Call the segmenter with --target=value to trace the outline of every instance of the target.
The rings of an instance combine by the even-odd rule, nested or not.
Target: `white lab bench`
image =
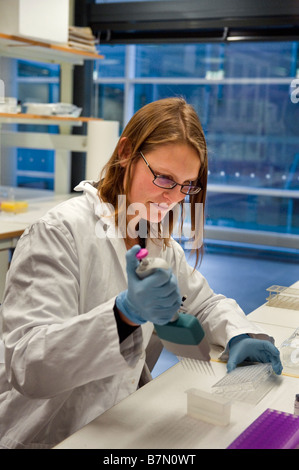
[[[12,198],[17,201],[22,200],[28,202],[28,209],[26,212],[17,214],[0,211],[0,251],[8,248],[9,246],[7,241],[15,246],[15,242],[12,242],[13,238],[18,238],[23,232],[25,228],[37,220],[47,212],[51,208],[63,201],[71,197],[74,194],[56,194],[52,191],[22,188],[13,188],[2,186],[0,186],[0,195],[4,195],[3,200],[10,199],[9,194],[13,193]]]
[[[224,427],[198,420],[187,415],[187,396],[186,391],[191,388],[198,388],[205,391],[211,391],[211,387],[222,377],[226,374],[226,365],[217,360],[217,350],[212,351],[212,364],[215,375],[210,375],[200,371],[192,372],[184,369],[181,363],[175,365],[146,385],[110,409],[55,447],[55,449],[209,449],[222,449],[228,447],[233,440],[241,433],[267,408],[271,408],[289,413],[293,413],[295,393],[299,393],[299,376],[283,374],[277,378],[274,387],[256,404],[238,401],[232,402],[230,424]],[[249,319],[261,324],[265,330],[275,338],[278,347],[299,325],[299,311],[271,307],[263,305],[249,315]],[[292,287],[299,287],[298,282]]]

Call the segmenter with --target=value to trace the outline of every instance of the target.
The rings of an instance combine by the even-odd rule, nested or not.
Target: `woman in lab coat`
[[[193,226],[195,228],[196,204],[204,205],[207,180],[207,157],[205,139],[196,113],[182,98],[170,98],[149,104],[137,112],[125,128],[98,184],[84,181],[75,188],[83,194],[57,206],[26,230],[18,242],[8,274],[1,315],[6,365],[0,363],[0,448],[51,448],[136,390],[145,364],[145,351],[153,332],[153,323],[163,324],[171,319],[180,305],[181,295],[186,295],[185,308],[200,320],[209,342],[222,346],[230,370],[245,359],[271,362],[277,373],[281,372],[279,354],[271,339],[248,320],[235,301],[213,292],[199,271],[187,263],[183,249],[168,235],[175,219],[169,216],[175,207],[183,207],[185,196],[189,193]],[[167,271],[158,271],[143,283],[134,273],[138,262],[135,256],[143,242],[152,257],[163,257],[171,268]],[[193,242],[199,256],[200,251],[196,229]]]

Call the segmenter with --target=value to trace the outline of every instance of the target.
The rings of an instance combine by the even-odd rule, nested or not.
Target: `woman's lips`
[[[152,206],[158,210],[165,211],[169,211],[173,205],[169,205],[165,203],[152,203],[154,202],[150,203],[151,205]]]
[[[150,205],[150,217],[151,221],[156,222],[163,219],[166,215],[176,204],[176,203],[169,204],[165,203],[157,203],[151,202]]]

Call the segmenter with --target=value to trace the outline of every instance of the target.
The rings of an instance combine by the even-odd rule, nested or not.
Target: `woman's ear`
[[[132,151],[132,147],[130,142],[128,138],[126,137],[122,137],[119,142],[118,149],[118,155],[119,157],[120,165],[124,167],[127,166],[128,159],[131,157]]]

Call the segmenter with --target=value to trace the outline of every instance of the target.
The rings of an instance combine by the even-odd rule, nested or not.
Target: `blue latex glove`
[[[246,360],[252,362],[271,363],[273,369],[276,374],[280,375],[283,367],[281,363],[279,350],[269,341],[250,338],[248,335],[244,334],[232,338],[229,343],[229,357],[227,365],[227,371],[230,372],[240,363]]]
[[[173,317],[180,307],[181,303],[181,298],[178,286],[177,281],[171,270],[157,269],[153,274],[141,280],[135,272],[139,264],[136,255],[140,249],[140,245],[135,245],[132,249],[128,250],[126,255],[128,284],[128,289],[120,293],[116,299],[116,307],[130,320],[136,324],[141,324],[149,321],[156,324],[161,325],[165,324],[171,321]]]

